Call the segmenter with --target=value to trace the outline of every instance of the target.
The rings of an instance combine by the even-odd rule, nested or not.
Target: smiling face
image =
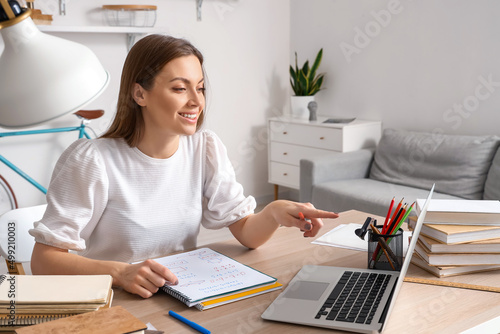
[[[135,84],[133,95],[134,99],[141,108],[144,121],[146,136],[154,135],[154,137],[167,139],[176,138],[180,135],[191,135],[195,133],[198,119],[205,106],[204,85],[204,80],[203,71],[199,60],[194,54],[173,59],[165,65],[155,78],[153,87],[149,90],[145,90],[141,85]]]

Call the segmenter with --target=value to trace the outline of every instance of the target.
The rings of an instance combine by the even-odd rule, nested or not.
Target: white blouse
[[[236,181],[234,171],[227,155],[226,148],[215,134],[208,130],[201,130],[190,136],[181,136],[178,150],[169,159],[157,159],[149,157],[136,148],[130,148],[124,140],[103,138],[91,140],[81,139],[72,144],[61,156],[54,170],[47,195],[47,209],[42,219],[34,224],[30,232],[37,242],[60,248],[72,250],[83,256],[94,259],[133,262],[166,255],[172,252],[195,247],[200,224],[209,229],[218,229],[229,225],[254,212],[256,205],[254,197],[244,195],[242,186]]]

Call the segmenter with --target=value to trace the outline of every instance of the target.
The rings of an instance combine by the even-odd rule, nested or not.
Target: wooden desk
[[[168,310],[173,310],[217,334],[252,333],[333,333],[334,331],[323,329],[261,320],[260,316],[263,312],[282,290],[273,292],[203,311],[188,307],[164,293],[159,293],[148,299],[143,299],[116,288],[113,305],[121,305],[146,323],[150,322],[158,329],[170,333],[198,333],[168,316]],[[384,333],[457,333],[500,315],[500,293],[496,293],[408,283],[404,283]],[[303,238],[298,230],[290,228],[280,228],[269,242],[255,250],[248,250],[234,240],[210,244],[209,247],[275,277],[285,286],[304,264],[315,264],[364,268],[367,264],[366,253],[333,247],[310,244],[313,239]],[[452,281],[500,287],[500,271],[445,278]],[[349,211],[341,214],[338,219],[325,221],[325,226],[320,233],[322,235],[341,223],[363,223],[367,214],[355,211]],[[437,278],[416,267],[411,266],[408,276],[432,278]]]

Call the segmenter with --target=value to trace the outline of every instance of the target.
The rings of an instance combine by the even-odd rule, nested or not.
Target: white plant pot
[[[307,107],[309,103],[310,102],[315,100],[314,96],[291,96],[291,113],[292,117],[300,119],[309,119],[309,111]]]

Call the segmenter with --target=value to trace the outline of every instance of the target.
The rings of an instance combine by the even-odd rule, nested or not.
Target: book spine
[[[189,306],[189,307],[193,305],[192,304],[188,296],[174,289],[167,285],[166,285],[161,288],[161,289],[168,294],[179,300]]]
[[[48,315],[16,315],[15,317],[11,317],[7,315],[0,315],[0,328],[8,326],[23,326],[34,325],[38,324],[71,316],[76,314],[50,314]]]

